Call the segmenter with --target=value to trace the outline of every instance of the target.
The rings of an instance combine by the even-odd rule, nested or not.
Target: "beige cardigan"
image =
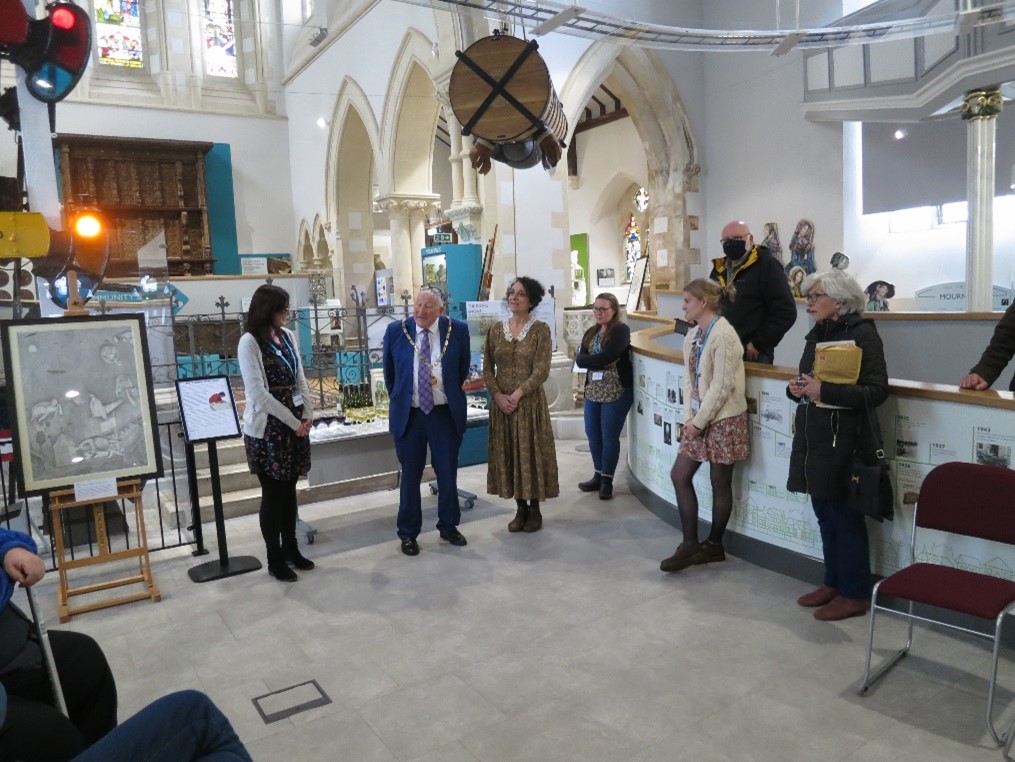
[[[734,328],[725,318],[719,317],[711,330],[701,355],[698,359],[698,380],[701,405],[697,414],[692,414],[691,395],[694,379],[689,370],[689,360],[693,343],[700,332],[703,336],[707,327],[699,327],[688,332],[684,339],[683,348],[685,371],[683,386],[684,410],[684,423],[691,422],[697,428],[703,430],[714,422],[739,415],[747,410],[743,356],[744,349]]]

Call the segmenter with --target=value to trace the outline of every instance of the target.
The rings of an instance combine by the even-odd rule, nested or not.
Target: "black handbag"
[[[865,405],[871,432],[876,445],[873,465],[867,465],[867,461],[859,451],[853,453],[850,464],[849,481],[847,487],[847,502],[850,508],[880,522],[894,519],[894,497],[889,468],[885,455],[881,430],[866,390],[864,390]],[[858,436],[858,448],[862,447],[863,436]]]

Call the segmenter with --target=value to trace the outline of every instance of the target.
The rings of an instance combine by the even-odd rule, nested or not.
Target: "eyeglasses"
[[[821,292],[811,292],[804,296],[805,302],[810,303],[814,303],[820,298],[828,296],[828,294]]]
[[[595,313],[603,313],[611,311],[613,307],[593,307],[592,311]]]
[[[750,238],[750,234],[743,235],[731,236],[724,238],[719,239],[721,244],[722,244],[728,241],[746,241]]]

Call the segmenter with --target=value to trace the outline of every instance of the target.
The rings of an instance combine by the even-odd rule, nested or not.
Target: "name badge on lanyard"
[[[591,381],[602,381],[604,378],[604,371],[593,371],[591,374]]]
[[[696,414],[700,409],[701,404],[699,399],[691,399],[691,408],[692,412]]]
[[[293,402],[296,407],[303,407],[303,400],[302,393],[297,390],[293,392],[292,397]]]
[[[294,390],[292,394],[292,399],[295,407],[303,407],[303,399],[301,391],[295,387],[297,380],[297,375],[298,361],[295,349],[290,342],[287,336],[283,333],[281,337],[286,349],[291,353],[293,359],[291,363],[285,353],[277,346],[272,343],[272,349],[283,364],[291,374],[294,382]]]

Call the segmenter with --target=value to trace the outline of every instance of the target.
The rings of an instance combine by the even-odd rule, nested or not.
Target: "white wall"
[[[617,273],[617,284],[623,280],[624,268],[624,255],[621,237],[623,230],[618,228],[618,191],[625,193],[632,182],[642,186],[647,185],[647,166],[643,145],[630,118],[625,118],[579,134],[576,138],[577,143],[579,176],[568,192],[570,234],[589,233],[589,266],[592,288],[596,290],[595,271],[600,268],[614,268]]]

